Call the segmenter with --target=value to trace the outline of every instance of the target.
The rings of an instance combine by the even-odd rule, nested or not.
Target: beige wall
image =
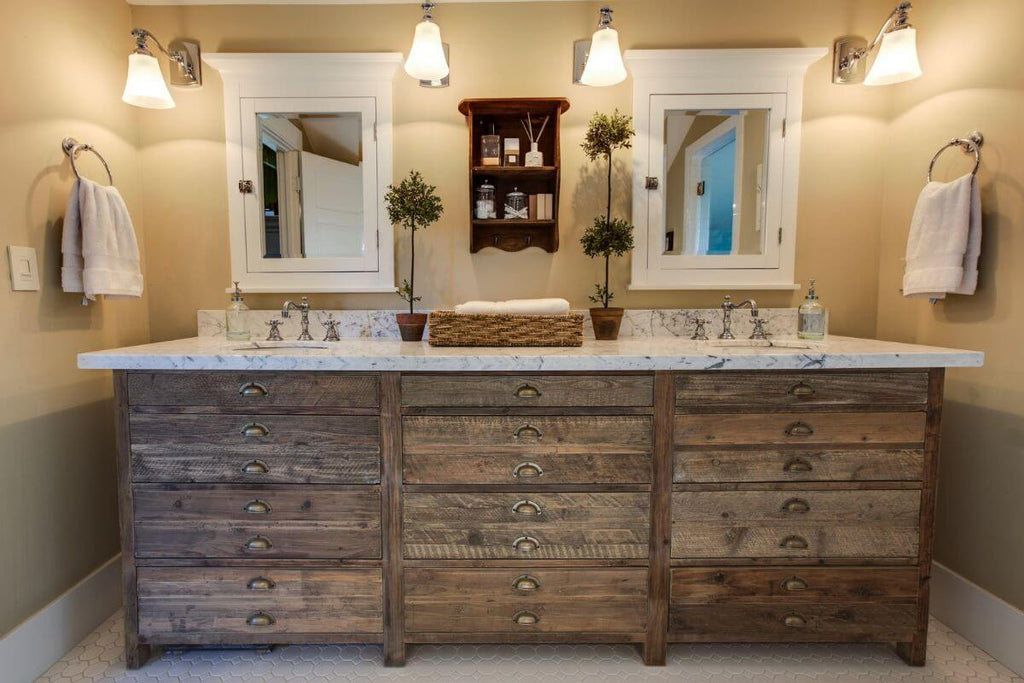
[[[425,307],[447,306],[468,299],[558,295],[583,308],[602,267],[583,256],[577,243],[582,230],[601,209],[601,167],[587,163],[578,146],[592,112],[631,109],[631,80],[613,88],[591,89],[570,84],[572,42],[593,32],[600,2],[440,5],[435,15],[451,48],[452,87],[427,91],[400,72],[395,83],[395,177],[417,168],[438,187],[447,210],[440,222],[418,237],[418,289]],[[876,142],[885,131],[883,92],[832,86],[827,57],[812,67],[807,76],[797,255],[797,278],[818,277],[822,297],[833,307],[833,330],[868,337],[875,331],[876,291],[882,150]],[[152,328],[154,340],[195,334],[195,309],[223,307],[229,272],[221,84],[217,72],[207,68],[203,91],[176,93],[178,109],[140,112],[144,204],[148,215]],[[554,256],[534,249],[512,254],[490,249],[471,256],[468,247],[467,129],[456,105],[464,97],[568,96],[573,106],[563,118],[561,248]],[[634,0],[617,8],[616,19],[624,48],[822,46],[843,33],[873,33],[886,3],[857,0],[777,0],[770,3],[751,0]],[[164,38],[187,35],[199,39],[205,51],[407,51],[418,10],[410,5],[308,6],[133,7],[133,20]],[[615,303],[631,308],[719,304],[723,292],[628,292],[628,258],[614,262]],[[397,297],[386,295],[319,295],[313,305],[352,308],[401,307]],[[618,154],[616,214],[628,215],[630,198],[623,186],[631,155]],[[733,292],[734,296],[755,295],[762,305],[785,306],[801,299],[799,292]],[[269,309],[280,304],[282,296],[248,296],[248,304]],[[398,279],[408,271],[406,235],[400,235]]]
[[[885,201],[882,213],[878,335],[888,339],[985,350],[985,368],[949,371],[947,379],[936,549],[936,559],[1015,605],[1024,609],[1024,442],[1024,369],[1020,351],[1024,342],[1024,174],[1024,46],[1018,32],[1024,21],[1024,4],[1016,0],[933,0],[914,13],[925,76],[916,81],[893,88],[892,120],[886,139]],[[946,139],[980,129],[986,137],[981,175],[984,232],[979,291],[974,297],[953,297],[934,306],[919,300],[904,300],[899,293],[909,221],[931,157]],[[937,167],[937,179],[951,179],[969,170],[973,161],[948,150]]]
[[[148,341],[147,302],[122,302],[80,307],[80,298],[59,292],[60,224],[72,178],[59,144],[67,134],[92,143],[105,155],[135,217],[141,238],[142,213],[134,111],[120,102],[129,41],[130,11],[122,0],[48,0],[44,2],[5,2],[0,29],[0,62],[6,65],[0,95],[0,203],[4,208],[0,248],[10,244],[36,247],[40,259],[42,291],[11,293],[5,264],[0,289],[0,375],[0,524],[0,636],[118,552],[110,373],[77,371],[75,355],[79,352]],[[81,170],[92,177],[103,177],[99,163],[83,157]]]

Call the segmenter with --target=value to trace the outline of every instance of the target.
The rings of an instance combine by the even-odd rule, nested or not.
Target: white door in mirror
[[[40,287],[36,253],[35,248],[9,245],[7,249],[13,291],[38,291]]]

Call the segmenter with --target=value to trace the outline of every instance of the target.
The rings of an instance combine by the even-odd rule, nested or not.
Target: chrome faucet
[[[310,307],[308,297],[303,296],[300,300],[300,304],[297,304],[290,300],[285,301],[282,307],[282,317],[289,318],[291,310],[298,310],[301,314],[301,332],[298,338],[299,341],[312,341],[312,337],[309,332],[309,313]]]
[[[721,308],[722,309],[723,327],[722,333],[717,337],[720,339],[736,339],[731,330],[731,315],[734,310],[750,307],[752,317],[758,320],[758,307],[756,301],[752,299],[746,300],[738,304],[733,303],[730,295],[725,295]]]

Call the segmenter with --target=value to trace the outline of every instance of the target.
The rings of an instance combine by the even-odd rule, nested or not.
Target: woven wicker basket
[[[581,313],[570,313],[565,315],[461,314],[450,311],[436,311],[429,314],[428,332],[430,346],[524,347],[528,346],[569,347],[582,345],[584,317]]]

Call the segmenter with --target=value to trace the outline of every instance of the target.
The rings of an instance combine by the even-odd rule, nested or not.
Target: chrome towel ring
[[[947,149],[955,147],[959,148],[966,154],[974,153],[975,161],[975,165],[970,175],[975,176],[980,168],[981,158],[980,150],[984,142],[984,136],[978,131],[974,131],[966,138],[954,138],[939,149],[933,157],[929,165],[927,177],[928,182],[932,182],[933,178],[933,170],[936,162],[943,152]]]
[[[69,157],[72,170],[75,176],[81,180],[81,176],[76,166],[76,157],[81,152],[91,152],[97,156],[101,162],[108,176],[109,184],[113,186],[113,177],[109,166],[106,161],[92,145],[85,143],[81,143],[71,137],[67,137],[62,142],[62,148],[65,154]]]

